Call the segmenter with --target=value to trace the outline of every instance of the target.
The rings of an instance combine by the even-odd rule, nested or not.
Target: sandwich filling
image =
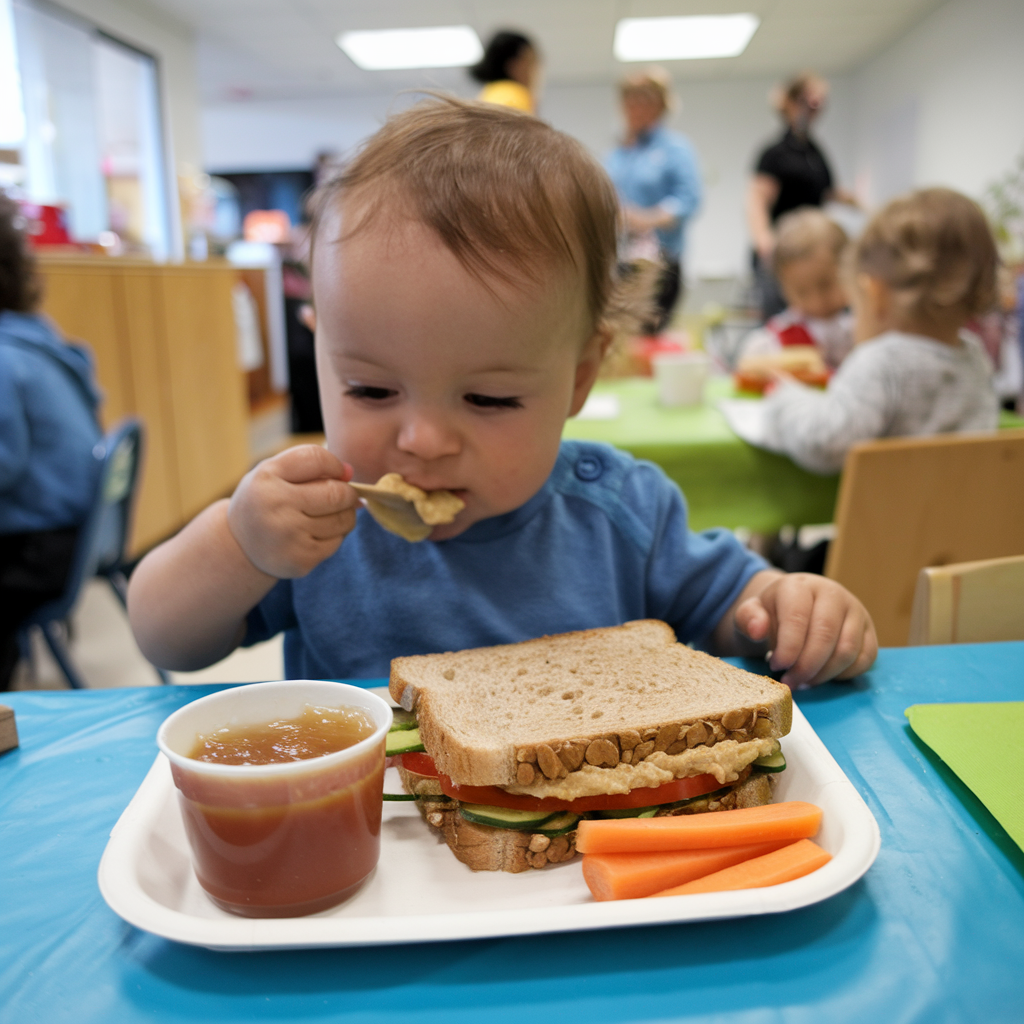
[[[710,774],[723,786],[737,781],[741,771],[754,761],[771,753],[777,741],[769,738],[741,742],[725,740],[712,747],[703,746],[691,748],[676,754],[659,751],[652,752],[645,760],[636,765],[620,763],[614,767],[596,767],[587,763],[559,780],[542,778],[528,785],[510,785],[502,787],[509,793],[570,801],[581,797],[625,793],[634,789],[658,787],[675,779]]]

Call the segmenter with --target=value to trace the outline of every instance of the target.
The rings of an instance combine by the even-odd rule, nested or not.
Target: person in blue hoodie
[[[15,203],[0,193],[0,689],[8,689],[19,655],[17,641],[18,626],[36,609],[62,593],[73,554],[76,536],[94,500],[99,464],[91,452],[102,436],[97,414],[100,397],[89,352],[85,348],[67,343],[37,310],[41,291]]]

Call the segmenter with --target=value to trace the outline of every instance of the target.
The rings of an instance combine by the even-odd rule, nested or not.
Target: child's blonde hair
[[[773,253],[773,268],[777,276],[788,265],[810,256],[823,249],[838,263],[848,243],[848,237],[842,227],[817,208],[803,207],[784,215],[779,221],[776,230],[776,244]]]
[[[961,194],[946,188],[929,188],[893,200],[873,217],[853,251],[853,270],[883,281],[894,292],[900,314],[927,321],[955,316],[965,319],[989,309],[995,300],[998,257],[992,233],[979,205]]]
[[[467,269],[486,284],[489,277],[540,284],[550,279],[551,267],[571,266],[583,281],[591,328],[622,329],[644,312],[636,301],[625,299],[616,264],[618,204],[614,188],[603,169],[579,142],[534,117],[508,109],[439,95],[391,117],[339,175],[320,189],[313,202],[312,250],[325,214],[343,196],[357,199],[358,219],[342,236],[348,239],[379,216],[407,211],[431,229]]]

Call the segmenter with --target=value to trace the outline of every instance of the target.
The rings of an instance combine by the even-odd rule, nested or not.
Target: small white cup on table
[[[698,351],[684,352],[668,352],[656,354],[651,361],[657,385],[659,402],[665,407],[681,407],[702,405],[704,401],[704,392],[710,368],[710,359],[706,353]]]

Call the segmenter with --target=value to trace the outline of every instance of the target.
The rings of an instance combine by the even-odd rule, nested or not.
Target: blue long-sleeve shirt
[[[661,248],[671,257],[678,260],[684,249],[686,224],[699,208],[702,197],[702,188],[695,152],[687,139],[659,125],[642,134],[632,145],[619,146],[607,158],[606,167],[623,204],[646,208],[658,206],[675,217],[674,223],[656,231]]]
[[[93,502],[99,466],[91,451],[102,436],[96,413],[100,398],[94,382],[91,358],[85,349],[65,343],[41,316],[4,311],[0,313],[0,534],[40,531],[80,525]]]

